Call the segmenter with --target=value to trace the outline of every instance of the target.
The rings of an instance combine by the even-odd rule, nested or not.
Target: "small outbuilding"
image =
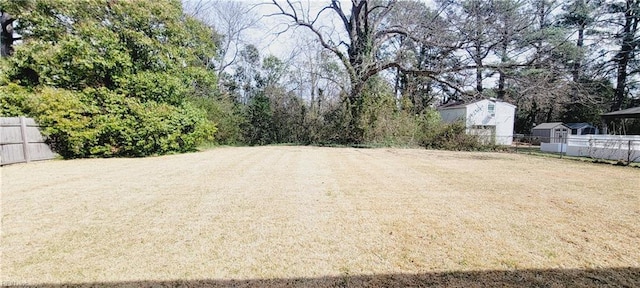
[[[567,138],[570,133],[571,129],[563,124],[562,122],[552,122],[548,123],[543,123],[536,126],[532,130],[532,136],[538,138],[540,142],[547,143],[566,143]]]
[[[511,145],[513,141],[513,134],[516,106],[492,98],[490,99],[483,99],[468,103],[453,103],[441,106],[437,108],[444,122],[451,123],[458,121],[464,121],[467,133],[480,136],[483,141],[502,145]]]
[[[586,135],[599,134],[599,129],[593,125],[589,123],[583,123],[565,123],[565,127],[566,126],[571,129],[571,135]]]
[[[622,120],[623,128],[626,124],[626,119],[640,119],[640,107],[635,107],[601,114],[601,117],[605,126],[605,134],[608,134],[606,129],[611,123],[615,123],[614,120]],[[634,134],[640,134],[638,131],[628,131]],[[625,134],[628,132],[626,131],[623,133]],[[614,129],[615,132],[615,126]]]

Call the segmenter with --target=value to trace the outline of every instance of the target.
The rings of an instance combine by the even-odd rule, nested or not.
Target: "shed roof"
[[[542,123],[533,128],[534,130],[539,129],[552,129],[557,127],[558,126],[565,126],[565,128],[568,128],[561,122],[551,122],[547,123]]]
[[[640,118],[640,107],[636,107],[632,108],[601,114],[601,117],[607,119],[629,118]]]
[[[467,107],[465,106],[470,103],[459,102],[459,101],[457,102],[453,102],[442,105],[436,108],[440,110],[447,109],[455,109]],[[473,101],[472,103],[474,103]]]
[[[587,127],[591,127],[596,128],[592,124],[584,122],[580,122],[582,123],[565,123],[564,125],[568,127],[568,128],[575,129],[579,129]]]

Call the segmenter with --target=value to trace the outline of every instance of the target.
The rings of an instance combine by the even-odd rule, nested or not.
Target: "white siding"
[[[496,117],[495,121],[496,125],[496,144],[503,145],[511,145],[513,141],[513,135],[515,116],[515,107],[507,103],[500,102],[496,102]]]
[[[466,123],[468,128],[474,125],[491,126],[495,125],[495,117],[491,115],[488,110],[489,108],[489,104],[494,102],[487,100],[483,100],[467,105],[467,119]]]
[[[444,109],[439,111],[443,122],[451,123],[459,120],[463,120],[467,128],[467,133],[487,135],[484,130],[488,129],[495,134],[495,143],[499,145],[511,145],[513,141],[513,134],[515,115],[515,106],[502,102],[498,102],[487,99],[471,103],[463,107],[452,109]]]

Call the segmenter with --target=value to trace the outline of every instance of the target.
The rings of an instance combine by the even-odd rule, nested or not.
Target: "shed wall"
[[[514,107],[505,103],[496,102],[495,120],[496,130],[496,144],[503,145],[511,145],[513,141],[513,136],[515,116],[515,107]]]
[[[476,126],[490,126],[496,125],[495,119],[496,109],[493,114],[489,113],[489,104],[494,102],[487,100],[483,100],[467,105],[467,112],[466,121],[467,127]]]
[[[464,107],[459,107],[461,108],[451,109],[444,109],[439,111],[443,122],[450,123],[452,123],[458,121],[464,121],[466,116],[466,108]]]
[[[483,140],[488,143],[493,143],[501,145],[511,145],[513,141],[513,132],[515,116],[515,107],[507,103],[488,100],[484,99],[455,109],[443,109],[439,111],[443,122],[451,123],[456,121],[463,120],[467,129],[467,133],[477,135],[484,138]]]

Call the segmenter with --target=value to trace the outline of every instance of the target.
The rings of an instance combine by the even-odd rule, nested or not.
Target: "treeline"
[[[463,123],[447,124],[441,123],[438,112],[434,109],[423,109],[417,112],[407,108],[409,103],[400,106],[388,81],[378,76],[370,78],[360,92],[360,114],[354,124],[360,131],[354,132],[349,126],[355,121],[350,113],[351,107],[347,99],[346,88],[340,85],[344,73],[337,63],[319,49],[309,49],[300,59],[286,63],[272,55],[262,55],[254,45],[246,45],[238,53],[232,73],[221,72],[219,96],[227,100],[230,106],[222,108],[219,101],[212,101],[208,98],[196,98],[191,100],[209,113],[211,119],[218,124],[217,142],[223,144],[238,144],[259,145],[283,143],[332,145],[333,144],[357,144],[381,146],[419,146],[448,149],[475,149],[480,147],[473,137],[466,136]],[[225,117],[218,117],[222,113],[226,113]]]
[[[36,1],[1,1],[3,35],[0,83],[1,116],[30,116],[36,118],[55,150],[66,158],[89,157],[133,157],[191,151],[204,142],[232,145],[261,145],[275,143],[349,143],[349,132],[342,127],[348,122],[343,101],[320,97],[311,102],[297,94],[284,83],[293,73],[290,67],[274,56],[261,56],[254,46],[247,46],[241,53],[242,65],[234,65],[235,73],[216,73],[216,61],[223,36],[199,20],[185,14],[180,1],[103,1],[99,0],[71,1],[38,0]],[[367,126],[367,140],[401,144],[430,143],[423,136],[427,130],[435,138],[435,127],[440,127],[435,113],[419,115],[399,114],[389,94],[368,92],[370,117],[361,126]],[[390,117],[397,122],[393,127],[379,125],[376,117]]]
[[[638,65],[640,2],[633,0],[577,0],[565,1],[543,0],[467,0],[459,1],[437,0],[427,3],[423,1],[354,1],[348,5],[340,1],[327,1],[326,5],[316,11],[311,11],[288,0],[274,1],[275,15],[298,29],[307,31],[326,51],[341,69],[345,81],[341,82],[344,101],[350,106],[348,114],[354,121],[347,127],[356,140],[363,139],[364,133],[358,124],[366,109],[363,90],[374,77],[384,78],[399,109],[418,114],[440,103],[493,97],[517,105],[516,132],[527,134],[535,124],[555,121],[600,123],[599,114],[640,105],[638,94]],[[329,19],[337,24],[334,29],[328,29],[322,19]]]
[[[306,12],[306,5],[289,5],[286,0],[272,3],[272,18],[306,33],[290,58],[284,59],[263,53],[254,45],[241,43],[236,35],[255,21],[240,22],[241,17],[227,17],[229,26],[213,25],[207,10],[193,11],[208,3],[231,15],[245,4],[226,1],[196,1],[198,5],[189,5],[190,1],[26,0],[22,1],[0,1],[2,16],[2,60],[0,64],[0,99],[2,116],[28,115],[37,119],[57,151],[65,157],[141,156],[189,151],[206,142],[228,145],[261,145],[274,143],[415,145],[451,149],[472,149],[479,146],[473,137],[465,135],[463,124],[443,125],[433,107],[443,103],[493,97],[517,105],[516,132],[527,134],[535,123],[554,121],[599,123],[599,113],[640,105],[636,85],[639,70],[637,58],[640,3],[636,1],[601,1],[497,0],[435,1],[429,7],[423,1],[327,1],[325,8]],[[238,10],[236,16],[246,16],[250,9]]]
[[[271,55],[263,55],[254,45],[244,45],[233,53],[223,49],[221,54],[232,54],[236,56],[216,60],[228,69],[219,70],[220,92],[245,108],[244,120],[250,123],[244,131],[264,132],[242,134],[245,142],[254,144],[291,142],[314,143],[370,143],[443,146],[431,137],[422,135],[440,134],[434,124],[439,122],[433,107],[453,101],[468,101],[491,97],[517,105],[515,133],[529,134],[535,125],[546,122],[588,122],[601,126],[600,114],[640,105],[638,94],[638,22],[640,18],[640,1],[600,1],[592,0],[552,1],[548,0],[434,1],[429,5],[422,1],[327,1],[315,9],[282,0],[272,4],[271,18],[296,29],[297,47],[290,59],[278,59]],[[640,133],[640,121],[609,127],[613,133]],[[236,5],[217,0],[215,6],[231,15],[239,9],[246,15],[249,9],[242,10]],[[228,22],[221,25],[235,36],[244,26]],[[194,13],[201,19],[206,20],[217,15]],[[234,39],[225,37],[227,44]]]

